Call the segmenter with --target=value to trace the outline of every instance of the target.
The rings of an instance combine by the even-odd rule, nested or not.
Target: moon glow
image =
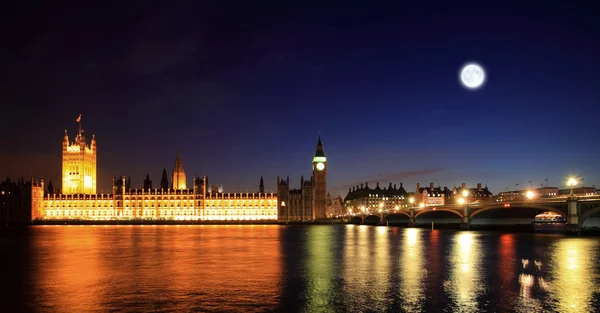
[[[486,77],[484,69],[478,64],[474,63],[469,63],[462,68],[460,74],[460,80],[463,85],[464,86],[469,89],[476,89],[481,87],[485,81]]]

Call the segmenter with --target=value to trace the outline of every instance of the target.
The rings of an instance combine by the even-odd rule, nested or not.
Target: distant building
[[[319,136],[314,157],[312,163],[312,177],[306,181],[302,175],[299,189],[290,189],[290,183],[289,176],[284,180],[277,177],[277,193],[278,201],[277,205],[279,221],[292,222],[315,221],[313,220],[327,218],[327,200],[326,183],[328,163],[320,136]]]
[[[542,198],[555,197],[559,195],[559,188],[555,187],[541,187],[533,190],[534,194],[534,197]]]
[[[330,194],[328,192],[327,197],[327,211],[326,213],[329,218],[336,217],[342,215],[344,212],[344,201],[340,195],[337,196],[332,198]]]
[[[94,134],[89,144],[86,143],[86,139],[81,128],[81,115],[77,119],[79,126],[78,134],[74,137],[74,142],[69,143],[69,139],[66,129],[62,145],[63,149],[62,158],[62,194],[96,194],[96,164],[97,148]]]
[[[6,180],[0,183],[0,223],[19,224],[29,223],[32,218],[32,205],[39,205],[39,200],[43,197],[44,191],[44,185],[43,180],[38,182],[32,179],[26,182],[22,178],[15,182],[7,178]]]
[[[356,213],[363,212],[376,212],[380,209],[388,211],[398,210],[409,205],[406,198],[407,193],[400,182],[400,188],[398,188],[390,182],[388,188],[380,188],[378,181],[375,188],[371,189],[368,184],[368,181],[363,184],[349,189],[348,193],[344,199],[344,207],[346,211],[345,213],[352,212]]]
[[[424,206],[442,206],[446,203],[446,199],[450,194],[449,190],[446,186],[443,190],[440,186],[436,187],[431,182],[429,187],[421,187],[418,182],[415,193],[415,206],[421,206],[421,204]]]
[[[458,198],[463,198],[469,203],[489,201],[493,200],[493,196],[492,192],[488,189],[487,185],[482,188],[482,183],[477,183],[477,188],[467,188],[466,183],[462,183],[460,189],[455,186],[453,187],[452,192],[448,193],[445,190],[444,192],[448,194],[446,204],[454,204],[458,203]],[[466,196],[463,194],[466,190]]]
[[[580,196],[584,196],[595,195],[597,189],[594,187],[576,187],[578,188],[573,188],[573,191],[574,195]],[[562,189],[558,191],[559,195],[563,195],[567,196],[571,194],[571,189]]]
[[[523,201],[528,199],[526,194],[530,191],[533,192],[533,198],[548,198],[560,196],[559,188],[555,187],[541,187],[536,189],[526,190],[516,190],[503,192],[499,192],[494,198],[498,201]]]
[[[192,178],[192,188],[187,188],[185,172],[178,152],[175,162],[170,187],[166,170],[163,169],[160,188],[152,188],[152,182],[147,174],[142,189],[131,189],[131,179],[113,176],[113,190],[111,194],[96,194],[96,142],[94,137],[89,145],[86,144],[79,117],[79,132],[73,144],[69,144],[66,133],[63,143],[63,185],[62,192],[44,194],[43,180],[38,183],[32,180],[30,189],[25,188],[22,197],[30,201],[25,219],[30,220],[215,220],[219,221],[230,220],[277,220],[277,194],[265,193],[262,177],[258,192],[248,193],[224,193],[222,189],[217,187],[210,193],[207,176]],[[2,216],[12,216],[12,200],[8,201]]]

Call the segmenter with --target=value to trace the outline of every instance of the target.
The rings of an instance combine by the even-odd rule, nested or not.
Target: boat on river
[[[533,219],[532,223],[533,227],[536,232],[551,233],[564,233],[566,222],[565,218],[559,214],[552,212],[545,212],[538,215]]]

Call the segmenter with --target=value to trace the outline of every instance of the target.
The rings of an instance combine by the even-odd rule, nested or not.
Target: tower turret
[[[313,158],[313,184],[314,188],[313,197],[313,210],[312,215],[313,220],[318,219],[326,218],[326,188],[327,161],[320,135],[319,135],[315,154]]]
[[[264,193],[264,184],[263,177],[262,174],[260,180],[259,191],[260,193]]]
[[[180,156],[180,152],[178,148],[177,153],[177,155],[175,163],[175,165],[172,176],[172,189],[186,189],[186,179],[185,172],[183,168]]]
[[[166,190],[170,189],[169,188],[169,183],[167,173],[165,168],[163,168],[163,169],[160,186],[161,186],[161,189]]]
[[[143,184],[143,189],[146,191],[150,191],[152,188],[152,180],[151,182],[148,172],[147,174]]]
[[[95,137],[93,137],[89,146],[86,142],[81,125],[81,113],[76,120],[78,124],[78,132],[73,143],[69,143],[69,138],[66,130],[63,138],[62,169],[62,193],[67,194],[96,194],[96,158],[97,154]]]

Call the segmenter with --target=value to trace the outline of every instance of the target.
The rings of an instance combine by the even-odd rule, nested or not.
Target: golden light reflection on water
[[[369,296],[371,303],[375,304],[373,307],[374,310],[384,310],[386,301],[390,299],[387,293],[390,280],[390,259],[389,252],[390,248],[389,243],[389,228],[380,226],[379,227],[375,227],[371,233],[372,239],[369,244],[371,248],[371,254],[373,258],[372,265],[373,263],[370,292]]]
[[[600,244],[597,240],[586,238],[568,238],[555,243],[552,253],[552,282],[551,293],[557,300],[558,311],[563,312],[592,312],[599,308],[594,308],[593,295],[600,291],[594,282],[598,280],[598,274],[595,269],[598,261]]]
[[[452,299],[454,303],[455,307],[452,311],[457,312],[478,312],[478,306],[477,297],[483,288],[482,283],[482,275],[480,265],[482,256],[480,253],[480,246],[477,238],[473,232],[462,232],[454,237],[450,259],[450,280],[445,282],[445,289]]]
[[[5,243],[4,249],[25,247],[27,251],[9,250],[6,255],[23,255],[23,271],[13,263],[0,268],[0,275],[12,286],[19,281],[28,281],[22,292],[24,298],[10,301],[29,301],[30,311],[43,312],[180,312],[329,312],[416,312],[421,311],[444,312],[598,312],[600,272],[598,261],[600,241],[593,238],[566,238],[559,236],[535,236],[528,234],[507,234],[493,235],[484,233],[342,225],[334,226],[289,227],[257,225],[231,226],[122,226],[32,227],[32,237],[18,237],[9,248],[0,228],[0,244]]]
[[[208,303],[220,303],[220,310],[233,311],[274,310],[278,304],[282,264],[279,238],[280,226],[237,228],[220,226],[215,229],[197,227],[131,227],[115,226],[105,227],[87,226],[83,227],[52,227],[36,229],[48,240],[35,240],[34,268],[38,268],[31,277],[32,288],[39,291],[31,305],[39,312],[104,312],[126,307],[131,311],[142,312],[154,311],[166,306],[183,311],[212,311],[215,307],[203,307]]]
[[[359,226],[349,226],[345,238],[345,243],[343,265],[343,271],[345,280],[344,291],[351,306],[362,307],[366,305],[369,301],[366,295],[368,288],[369,278],[372,268],[370,250],[374,248],[369,244],[367,231],[372,231],[373,227],[361,225]]]
[[[305,255],[307,255],[306,261],[307,275],[308,279],[307,292],[306,312],[335,312],[334,307],[330,304],[335,295],[335,285],[334,287],[336,273],[334,271],[333,266],[337,259],[333,254],[332,245],[335,235],[333,228],[326,226],[321,226],[317,227],[311,227],[308,231],[308,242],[306,246],[307,250]]]
[[[420,239],[422,230],[415,228],[404,229],[404,237],[401,257],[400,274],[401,282],[402,308],[405,312],[413,312],[420,311],[422,305],[425,298],[424,285],[424,281],[427,269],[424,257],[423,245]]]

